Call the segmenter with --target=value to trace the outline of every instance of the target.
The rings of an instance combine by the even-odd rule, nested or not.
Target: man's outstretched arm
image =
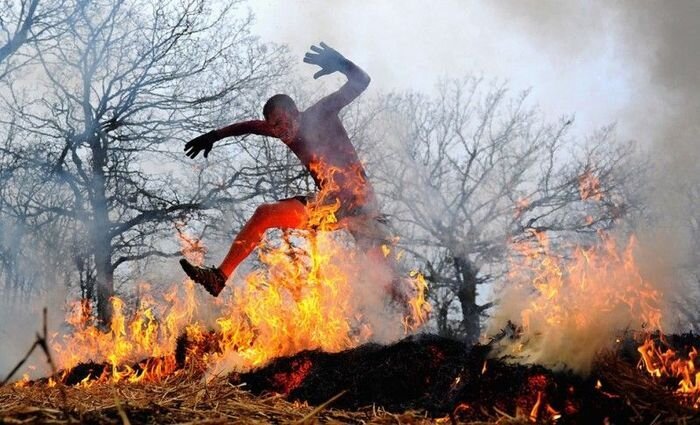
[[[318,103],[321,107],[330,111],[337,112],[361,94],[366,89],[370,82],[370,77],[360,68],[341,54],[321,41],[320,47],[314,46],[310,47],[311,52],[306,53],[303,62],[320,66],[320,70],[313,75],[315,79],[325,75],[331,74],[337,71],[343,73],[349,80],[337,91],[320,100]]]
[[[184,150],[187,156],[194,158],[203,150],[205,159],[213,147],[215,142],[227,137],[238,136],[248,134],[254,134],[268,136],[272,136],[269,125],[265,120],[252,120],[229,125],[220,129],[214,130],[199,136],[186,143]]]

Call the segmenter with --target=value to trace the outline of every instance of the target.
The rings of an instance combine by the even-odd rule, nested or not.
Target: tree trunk
[[[91,231],[93,251],[95,262],[97,286],[97,308],[98,320],[101,326],[106,327],[110,325],[112,316],[111,299],[114,294],[113,278],[114,272],[112,265],[110,226],[106,198],[105,174],[104,169],[106,162],[106,149],[97,137],[91,144],[93,161],[92,168],[93,175],[92,188],[92,198],[93,220]]]
[[[449,324],[449,303],[444,303],[439,305],[435,312],[435,318],[437,326],[438,335],[445,337],[452,337],[453,335],[452,329]]]
[[[473,344],[477,342],[480,334],[480,324],[479,309],[476,300],[476,290],[478,282],[478,270],[469,259],[461,257],[454,257],[454,265],[459,285],[457,294],[462,310],[462,327],[465,333],[465,341],[469,344]]]

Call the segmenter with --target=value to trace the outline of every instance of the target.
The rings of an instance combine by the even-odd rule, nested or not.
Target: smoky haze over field
[[[318,38],[334,44],[367,69],[373,77],[372,90],[409,89],[429,90],[437,78],[475,73],[511,81],[514,89],[532,87],[534,100],[550,115],[577,114],[577,132],[585,134],[610,123],[616,123],[619,138],[640,141],[658,155],[665,171],[672,171],[672,180],[687,179],[699,175],[693,168],[700,154],[697,135],[700,116],[700,55],[694,54],[700,38],[697,21],[700,16],[700,4],[692,1],[664,2],[609,2],[503,1],[485,3],[446,1],[436,8],[428,8],[420,1],[388,2],[359,8],[351,2],[339,2],[330,7],[322,2],[311,1],[290,5],[276,1],[261,1],[251,5],[257,16],[256,27],[264,37],[289,43],[293,52],[301,52]]]
[[[637,77],[638,84],[631,86],[628,104],[614,120],[618,122],[624,136],[643,142],[653,154],[656,171],[649,186],[648,200],[661,219],[661,230],[653,235],[661,237],[654,242],[662,244],[656,252],[665,256],[674,263],[698,262],[697,241],[694,246],[688,226],[696,232],[698,228],[697,196],[700,185],[700,58],[696,48],[700,43],[700,3],[693,1],[661,2],[636,2],[632,1],[610,2],[596,1],[577,4],[551,1],[507,1],[493,3],[501,15],[544,49],[553,61],[564,59],[579,51],[595,51],[611,39],[615,40],[616,54],[627,63],[626,72]]]
[[[642,242],[642,264],[672,298],[697,285],[700,244],[700,54],[700,2],[666,2],[442,1],[435,4],[414,0],[373,2],[253,0],[249,2],[193,0],[185,14],[180,3],[143,0],[87,3],[89,13],[70,16],[82,24],[67,31],[58,21],[8,60],[0,56],[0,177],[11,183],[0,185],[0,249],[0,278],[19,277],[18,291],[6,300],[24,300],[39,293],[37,308],[26,309],[27,323],[43,305],[62,306],[66,295],[97,300],[103,279],[96,266],[134,260],[116,274],[116,292],[133,296],[135,283],[150,271],[156,286],[183,277],[175,261],[175,227],[189,220],[206,234],[207,264],[218,262],[238,230],[259,204],[315,190],[297,161],[278,141],[254,137],[230,139],[216,147],[209,161],[184,159],[180,148],[187,139],[233,121],[261,118],[261,106],[271,94],[288,90],[303,108],[343,83],[340,74],[312,80],[316,68],[300,62],[309,46],[323,40],[366,70],[373,80],[368,90],[344,112],[346,126],[398,227],[412,266],[430,271],[435,328],[444,335],[476,338],[500,271],[507,265],[506,241],[528,227],[558,227],[565,235],[583,239],[618,222],[626,204],[596,206],[581,200],[575,179],[592,164],[614,196],[622,197],[640,188],[641,207],[622,218],[627,229],[634,226]],[[124,234],[110,233],[108,225],[94,222],[96,204],[89,195],[100,170],[114,171],[105,191],[115,204],[101,216]],[[15,339],[22,330],[3,328],[0,336],[18,344],[0,347],[0,374],[17,360],[33,332]],[[501,141],[488,158],[478,158],[470,176],[461,162],[470,148],[487,146],[492,136]],[[43,1],[44,24],[82,2]],[[102,156],[105,165],[88,169],[96,157],[98,133],[110,142]],[[85,36],[98,28],[86,20],[102,21],[120,37]],[[180,28],[172,43],[146,44],[174,33],[168,25],[191,25],[199,29]],[[95,262],[95,233],[102,238],[102,247],[117,247]],[[96,73],[87,73],[81,54],[93,48]],[[90,89],[88,109],[72,103],[83,87]],[[683,316],[700,330],[700,315],[692,305]],[[116,183],[126,170],[143,172],[125,185]],[[39,49],[54,62],[41,65],[30,49]],[[639,153],[652,157],[650,172],[638,164]],[[99,110],[100,114],[89,127],[83,112]],[[156,219],[127,229],[140,214]],[[594,154],[586,155],[585,141],[600,144]],[[158,51],[146,66],[139,52]],[[554,206],[551,211],[537,210],[537,199]],[[153,19],[149,8],[174,19]],[[514,213],[527,198],[535,204]],[[232,6],[219,19],[217,6]],[[586,216],[594,217],[592,225],[579,227]],[[0,322],[16,316],[0,311]],[[173,69],[188,69],[171,80]],[[19,1],[0,4],[3,12]],[[66,186],[73,175],[78,188]],[[62,78],[42,80],[33,74]],[[614,131],[597,131],[614,123]],[[493,206],[486,214],[478,205]],[[528,221],[542,212],[542,221]],[[459,144],[464,133],[471,142]],[[99,46],[82,46],[87,39]],[[483,137],[485,126],[494,132]],[[250,22],[246,8],[256,16]]]

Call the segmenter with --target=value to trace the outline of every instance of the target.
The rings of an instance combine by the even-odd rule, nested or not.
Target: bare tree
[[[25,135],[12,125],[1,129],[6,131],[0,150],[0,223],[2,237],[0,237],[0,279],[3,296],[10,302],[27,301],[29,296],[46,289],[42,283],[55,282],[69,278],[66,265],[71,261],[63,258],[55,248],[72,237],[70,230],[71,224],[55,214],[48,214],[38,217],[32,214],[31,203],[36,202],[49,202],[60,202],[61,192],[47,189],[44,179],[48,170],[48,165],[42,161],[36,162],[38,147],[19,143]]]
[[[59,217],[72,223],[71,229],[88,250],[76,250],[76,266],[86,274],[85,296],[92,296],[90,285],[94,279],[99,320],[106,324],[111,317],[109,299],[114,293],[115,271],[122,265],[149,257],[173,255],[177,251],[162,242],[164,232],[172,232],[173,222],[184,219],[221,201],[240,200],[231,189],[242,172],[234,167],[214,167],[194,173],[180,161],[182,141],[236,111],[247,115],[253,100],[285,71],[286,54],[282,48],[262,44],[248,34],[252,16],[239,13],[234,2],[219,8],[209,7],[205,1],[165,2],[120,0],[91,2],[73,15],[67,32],[45,44],[37,54],[45,77],[43,91],[36,97],[14,86],[4,98],[6,108],[12,112],[11,119],[2,124],[15,126],[28,137],[27,142],[42,148],[31,152],[31,160],[45,165],[40,192],[45,196],[26,199],[27,216],[40,218]],[[46,191],[61,195],[46,196]]]
[[[567,117],[554,124],[547,123],[526,103],[527,93],[510,99],[505,85],[486,87],[480,79],[468,78],[440,83],[436,96],[429,97],[417,94],[391,95],[384,98],[382,119],[375,120],[374,143],[388,147],[380,161],[383,165],[370,168],[376,175],[401,238],[401,245],[423,262],[431,288],[437,326],[442,334],[458,334],[473,342],[480,333],[480,318],[493,303],[477,303],[479,288],[502,273],[508,240],[532,230],[575,234],[581,237],[610,226],[629,208],[622,186],[631,176],[621,164],[631,157],[631,146],[611,144],[611,129],[604,129],[578,148],[567,135],[573,119]],[[457,328],[452,327],[450,317],[460,313],[462,318]],[[582,184],[590,186],[587,193],[582,192]]]
[[[83,6],[84,1],[52,0],[11,0],[0,3],[0,68],[0,79],[6,76],[9,72],[18,68],[33,58],[40,42],[56,37],[60,32],[66,30],[65,25],[70,15],[69,11],[74,11]],[[13,56],[18,56],[23,46],[33,46],[22,54],[22,58],[16,63],[10,63]]]

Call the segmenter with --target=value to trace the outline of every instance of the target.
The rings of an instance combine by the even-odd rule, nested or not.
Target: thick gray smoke
[[[656,266],[650,268],[654,278],[675,282],[675,288],[680,290],[678,282],[697,282],[700,231],[698,227],[700,196],[700,71],[700,55],[696,53],[700,40],[700,2],[689,0],[669,2],[605,1],[578,2],[534,1],[506,1],[491,3],[495,11],[549,55],[554,63],[559,60],[576,60],[581,56],[595,55],[604,48],[612,48],[617,58],[623,62],[628,73],[624,78],[630,82],[631,101],[619,110],[619,115],[609,119],[618,123],[619,136],[640,141],[642,146],[648,149],[653,158],[654,172],[647,184],[649,212],[653,220],[639,224],[639,235],[647,258],[654,258]]]

